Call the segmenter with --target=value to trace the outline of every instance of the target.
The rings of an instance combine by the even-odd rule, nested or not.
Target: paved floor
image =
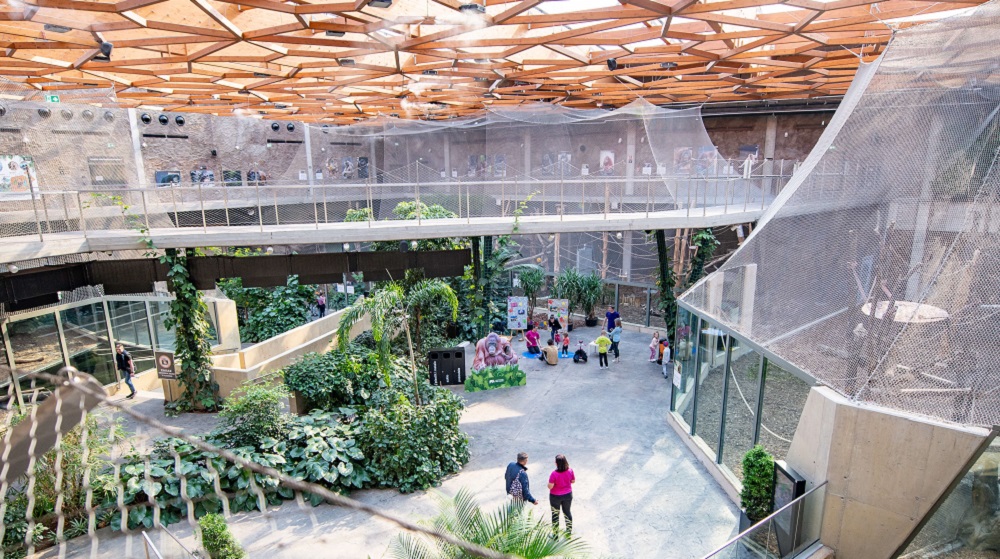
[[[563,358],[555,368],[535,361],[521,363],[528,375],[527,387],[463,394],[469,406],[461,423],[471,438],[472,459],[462,472],[446,480],[438,491],[450,496],[463,487],[473,490],[488,509],[504,502],[503,470],[519,451],[528,451],[532,492],[543,502],[534,511],[535,515],[547,515],[547,479],[556,453],[566,454],[577,476],[573,505],[576,533],[585,539],[598,555],[628,558],[697,558],[714,549],[735,532],[736,508],[665,422],[670,387],[657,366],[648,363],[648,336],[626,332],[621,363],[604,372],[598,369],[595,358],[583,366]],[[272,511],[268,520],[259,513],[238,515],[229,522],[251,557],[282,558],[385,558],[387,546],[399,531],[392,525],[325,505],[303,509],[291,501]],[[435,511],[434,492],[405,495],[386,490],[357,491],[351,496],[407,517],[424,518]],[[98,557],[145,557],[141,539],[101,530]],[[169,421],[191,432],[208,431],[211,417],[191,415]],[[158,401],[137,398],[135,405],[141,412],[161,415]],[[90,556],[90,544],[85,539],[72,547],[66,557]],[[193,544],[190,527],[183,523],[170,528],[184,543]],[[578,329],[574,341],[596,337],[596,329]]]

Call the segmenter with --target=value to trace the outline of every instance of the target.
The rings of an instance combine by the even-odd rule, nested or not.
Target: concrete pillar
[[[523,174],[528,175],[531,170],[532,155],[531,140],[530,128],[526,128],[524,131],[523,142],[524,149],[523,158],[524,156],[523,165]]]
[[[761,184],[762,196],[764,193],[771,194],[773,189],[773,179],[772,177],[774,169],[773,163],[777,133],[777,116],[772,114],[767,117],[763,158],[764,156],[764,161],[763,170],[766,177]]]
[[[627,231],[624,233],[623,248],[623,256],[622,273],[624,281],[630,281],[632,254],[632,243],[633,231]]]
[[[135,108],[131,108],[126,110],[129,121],[133,155],[137,177],[137,183],[140,188],[148,188],[148,182],[145,171],[143,157],[141,149],[142,137],[138,127],[137,114]]]
[[[309,186],[314,186],[315,182],[313,156],[311,142],[311,128],[303,123],[302,128],[304,131],[304,144],[306,152],[307,174],[307,181]]]
[[[631,195],[634,193],[635,160],[636,146],[636,123],[629,120],[627,129],[626,148],[626,184],[625,195]]]
[[[757,265],[756,263],[744,265],[742,292],[742,301],[740,309],[739,321],[741,332],[747,335],[752,333],[753,314],[756,285]]]
[[[935,163],[936,159],[933,155],[933,149],[939,145],[939,140],[942,130],[941,122],[935,122],[929,134],[929,138],[926,146],[924,160],[924,173],[914,225],[913,241],[909,264],[909,269],[914,271],[907,279],[905,298],[909,301],[917,301],[920,294],[923,273],[922,265],[929,223],[929,217],[932,199],[931,184],[934,178],[936,169]]]
[[[443,156],[445,176],[446,179],[451,178],[451,169],[450,146],[450,138],[446,134],[444,138],[443,149]]]

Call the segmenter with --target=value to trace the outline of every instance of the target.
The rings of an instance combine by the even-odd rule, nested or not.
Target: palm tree
[[[338,327],[338,348],[345,352],[350,340],[351,329],[366,316],[370,317],[371,327],[380,369],[387,385],[391,385],[390,370],[392,357],[391,342],[402,330],[406,335],[414,386],[414,404],[421,405],[416,364],[410,327],[410,317],[415,314],[419,317],[422,310],[431,302],[442,301],[452,309],[452,319],[457,318],[458,300],[450,286],[440,280],[424,280],[414,285],[407,295],[398,283],[392,282],[374,292],[368,297],[358,299],[344,313]],[[419,329],[420,322],[418,318],[416,324]]]
[[[539,519],[534,518],[521,502],[511,501],[498,508],[491,514],[484,512],[468,490],[462,488],[453,499],[440,497],[439,513],[430,523],[439,531],[485,548],[523,559],[559,558],[570,559],[585,557],[589,553],[586,544],[578,538],[554,538],[550,525]],[[402,533],[390,547],[390,556],[396,559],[464,559],[473,557],[466,552],[450,544],[437,540]]]
[[[528,299],[528,320],[533,322],[534,311],[537,295],[544,283],[545,279],[545,273],[540,267],[533,265],[523,265],[516,268],[518,271],[518,276],[525,295]]]

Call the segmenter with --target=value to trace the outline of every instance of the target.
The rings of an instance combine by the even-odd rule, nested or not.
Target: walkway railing
[[[265,226],[341,223],[350,217],[365,222],[404,218],[392,212],[401,201],[440,206],[462,219],[491,218],[537,215],[561,219],[573,215],[603,216],[681,210],[688,216],[764,210],[789,180],[793,166],[789,165],[772,165],[769,175],[762,166],[743,175],[606,177],[601,176],[542,178],[439,179],[434,181],[345,183],[336,185],[264,184],[225,186],[221,183],[165,186],[156,188],[84,189],[68,191],[32,191],[14,199],[6,198],[0,206],[0,237],[31,237],[44,241],[49,234],[75,232],[87,237],[91,232],[164,228],[255,227],[263,231]],[[417,221],[442,216],[424,215],[417,209]],[[395,175],[377,174],[384,180]]]
[[[794,557],[819,541],[825,495],[825,481],[777,510],[767,517],[730,540],[716,550],[707,555],[702,559],[781,559]]]

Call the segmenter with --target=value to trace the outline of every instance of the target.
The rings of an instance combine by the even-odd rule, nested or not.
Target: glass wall
[[[673,379],[671,393],[671,414],[707,445],[708,454],[738,481],[742,480],[742,457],[756,444],[762,444],[778,461],[785,458],[811,387],[815,384],[806,381],[808,374],[787,371],[768,358],[769,354],[740,339],[703,317],[682,307],[678,313],[674,350],[674,368],[680,374]]]
[[[57,374],[64,364],[60,338],[54,312],[20,320],[12,320],[7,326],[14,364],[17,369],[21,391],[26,392],[50,386],[50,383],[35,379],[24,378],[26,374],[37,373]]]
[[[131,355],[137,372],[143,371],[154,367],[153,360],[153,350],[148,318],[144,301],[109,301],[108,303],[111,314],[112,332],[117,343],[122,343]]]
[[[92,375],[100,382],[105,385],[117,382],[111,344],[108,334],[104,305],[100,302],[93,303],[59,311],[61,321],[69,357],[69,364],[81,371]]]
[[[151,301],[149,304],[150,313],[154,327],[153,336],[154,346],[156,350],[167,351],[174,351],[176,347],[176,338],[173,330],[166,327],[165,322],[168,316],[170,304],[168,301]]]

